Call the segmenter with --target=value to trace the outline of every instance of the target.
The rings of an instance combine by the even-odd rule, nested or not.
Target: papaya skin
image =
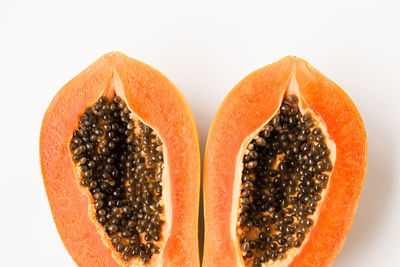
[[[65,85],[56,95],[47,109],[42,124],[40,138],[40,156],[42,175],[54,221],[65,246],[72,257],[79,266],[129,266],[116,256],[109,244],[105,242],[105,231],[95,223],[94,213],[90,210],[94,199],[87,195],[79,184],[80,178],[75,171],[69,148],[69,143],[81,116],[87,107],[92,105],[103,95],[110,97],[115,93],[122,96],[133,113],[142,121],[153,128],[162,139],[165,158],[165,175],[168,191],[163,187],[163,192],[167,227],[161,231],[164,245],[160,254],[158,260],[152,258],[146,266],[199,266],[198,245],[198,207],[200,188],[200,156],[197,132],[190,108],[180,91],[160,72],[141,62],[130,58],[119,52],[113,52],[104,55]],[[136,266],[136,262],[130,262],[130,266]]]
[[[336,159],[325,196],[322,200],[317,215],[317,219],[308,236],[296,255],[292,255],[290,261],[283,266],[331,266],[338,255],[352,224],[362,188],[367,160],[367,138],[362,118],[351,100],[342,89],[300,58],[289,56],[277,62],[255,71],[239,82],[224,99],[215,116],[208,135],[205,153],[203,175],[205,221],[205,237],[203,266],[243,266],[243,260],[238,247],[236,235],[236,221],[232,220],[234,211],[233,204],[240,197],[234,194],[235,174],[239,164],[238,157],[244,142],[251,134],[269,121],[278,111],[284,95],[293,90],[293,81],[303,108],[312,110],[324,122],[329,136],[336,146]]]

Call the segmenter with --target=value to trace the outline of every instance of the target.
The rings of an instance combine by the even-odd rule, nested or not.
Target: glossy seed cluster
[[[73,159],[78,165],[82,173],[81,184],[89,189],[93,197],[98,222],[103,226],[111,241],[116,251],[121,253],[122,258],[127,261],[133,257],[139,257],[144,263],[148,262],[152,255],[160,252],[159,242],[161,238],[161,228],[163,224],[162,187],[161,183],[162,179],[163,161],[162,143],[150,127],[137,120],[131,120],[130,112],[126,105],[118,96],[114,96],[110,102],[106,97],[102,97],[93,106],[88,108],[80,118],[79,127],[74,133],[70,145]]]
[[[284,99],[279,112],[249,144],[244,156],[238,221],[239,229],[239,235],[242,253],[246,261],[252,262],[254,266],[259,266],[263,263],[272,260],[283,259],[286,255],[287,251],[294,247],[300,247],[306,235],[313,223],[311,216],[315,211],[318,202],[321,198],[321,193],[327,186],[329,174],[333,168],[329,158],[330,152],[325,142],[325,138],[320,128],[316,127],[311,115],[307,113],[303,116],[298,108],[298,100],[296,96],[290,96]]]

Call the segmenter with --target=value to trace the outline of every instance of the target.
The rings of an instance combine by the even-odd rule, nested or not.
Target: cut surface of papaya
[[[198,241],[198,213],[200,185],[200,158],[197,131],[189,106],[181,93],[164,75],[146,64],[130,58],[119,52],[113,52],[103,56],[65,85],[56,95],[47,109],[42,124],[40,138],[40,159],[43,178],[54,221],[65,246],[78,266],[199,266]]]
[[[338,255],[353,221],[362,188],[367,159],[367,136],[361,116],[350,98],[335,84],[302,59],[290,56],[252,73],[239,82],[226,97],[215,115],[207,140],[204,163],[204,183],[205,239],[203,263],[205,267],[218,266],[330,266]]]

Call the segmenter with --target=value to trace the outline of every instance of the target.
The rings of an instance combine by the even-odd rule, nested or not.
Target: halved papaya
[[[200,158],[197,131],[190,109],[182,94],[164,75],[147,65],[117,52],[113,52],[103,56],[64,86],[53,99],[44,116],[40,137],[40,159],[44,183],[55,223],[66,248],[79,266],[199,266],[198,241],[198,208],[200,188]]]
[[[290,56],[252,73],[237,84],[224,100],[214,118],[207,140],[204,164],[204,183],[205,241],[203,262],[205,267],[218,266],[330,266],[339,253],[351,226],[361,192],[367,160],[367,138],[362,119],[351,99],[335,84],[302,59]]]

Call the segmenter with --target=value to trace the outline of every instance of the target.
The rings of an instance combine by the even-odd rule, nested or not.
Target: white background
[[[52,98],[63,85],[100,56],[109,51],[118,50],[147,63],[160,70],[178,86],[186,97],[193,111],[199,132],[200,142],[203,154],[206,137],[212,118],[225,95],[239,80],[252,71],[290,54],[302,57],[342,87],[355,102],[365,122],[369,144],[369,159],[363,192],[352,229],[334,266],[399,266],[397,257],[400,251],[400,149],[398,139],[400,135],[400,52],[400,7],[398,1],[338,1],[181,1],[68,1],[61,3],[54,1],[0,1],[0,77],[2,102],[0,109],[0,266],[74,266],[74,263],[63,246],[53,222],[42,182],[38,156],[39,129],[43,115]]]

